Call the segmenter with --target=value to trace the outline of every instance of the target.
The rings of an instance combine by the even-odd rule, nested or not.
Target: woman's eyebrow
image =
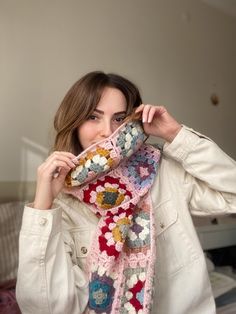
[[[120,111],[122,112],[117,112],[113,114],[116,115],[126,114],[126,111]]]
[[[126,114],[126,111],[120,111],[122,112],[117,112],[113,114],[115,115]],[[94,111],[100,114],[104,114],[104,111],[97,109],[94,110]]]
[[[104,114],[104,112],[100,110],[96,109],[94,109],[94,112],[97,112],[101,114]]]

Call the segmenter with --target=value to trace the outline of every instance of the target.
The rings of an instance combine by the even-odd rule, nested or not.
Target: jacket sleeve
[[[62,212],[61,208],[57,208],[50,210],[40,210],[32,208],[26,206],[24,210],[22,225],[19,242],[19,264],[16,291],[16,295],[18,303],[23,314],[59,314],[63,313],[72,314],[76,314],[83,313],[88,301],[88,282],[84,273],[77,265],[73,265],[70,254],[70,250],[64,239],[61,229]]]
[[[166,143],[163,150],[165,155],[180,163],[184,170],[184,178],[181,184],[187,185],[189,192],[188,200],[191,213],[194,215],[215,215],[236,213],[236,162],[223,152],[213,141],[201,134],[184,126],[182,128],[172,143]]]

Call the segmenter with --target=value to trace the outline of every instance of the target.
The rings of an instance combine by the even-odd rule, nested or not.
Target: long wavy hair
[[[77,81],[69,90],[66,94],[56,113],[54,120],[54,127],[56,131],[56,135],[53,150],[56,151],[69,151],[76,155],[82,151],[77,135],[77,129],[95,110],[101,98],[103,92],[106,87],[116,88],[122,92],[125,97],[127,104],[126,112],[127,116],[131,115],[134,109],[143,103],[137,86],[127,79],[119,75],[111,73],[107,74],[100,71],[95,71],[87,74]]]

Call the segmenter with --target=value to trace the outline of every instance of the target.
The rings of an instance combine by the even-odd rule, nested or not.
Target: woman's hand
[[[161,106],[156,106],[148,104],[142,104],[137,108],[135,112],[142,112],[142,119],[144,130],[146,134],[156,136],[161,138],[165,140],[165,141],[172,142],[173,140],[180,130],[182,126],[168,113],[165,107]]]
[[[76,159],[73,158],[77,157],[71,153],[67,152],[54,152],[48,157],[44,163],[39,166],[37,173],[37,182],[36,193],[34,203],[34,208],[41,209],[50,209],[54,200],[62,189],[64,185],[65,178],[69,171],[76,166],[75,162]],[[74,159],[74,163],[72,160]]]

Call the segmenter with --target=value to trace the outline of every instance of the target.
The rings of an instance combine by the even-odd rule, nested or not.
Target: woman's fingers
[[[136,110],[135,112],[142,112],[142,122],[145,123],[151,123],[155,115],[161,115],[166,112],[166,111],[165,107],[161,106],[156,106],[149,104],[141,104]]]
[[[76,159],[76,156],[73,154],[69,152],[60,152],[56,151],[52,153],[45,161],[45,162],[56,159],[67,159],[72,161],[72,160]]]
[[[44,169],[45,173],[52,175],[55,179],[60,173],[62,169],[66,172],[67,172],[71,169],[75,167],[75,165],[70,165],[66,162],[62,160],[54,160],[53,162],[47,165]]]
[[[144,106],[144,104],[141,104],[140,107],[139,105],[135,111],[137,113],[142,111]]]
[[[34,206],[40,209],[47,209],[51,208],[53,201],[58,194],[62,189],[64,185],[64,181],[67,174],[71,169],[75,167],[77,163],[76,156],[71,153],[67,152],[53,152],[38,168],[38,172],[36,193],[35,197]]]
[[[144,123],[148,123],[150,110],[151,110],[151,105],[145,105],[143,109],[142,118],[142,122]]]
[[[142,122],[144,123],[148,122],[148,118],[150,109],[151,109],[151,105],[145,105],[143,104],[141,105],[137,108],[135,112],[142,112]]]
[[[61,173],[67,173],[73,168],[76,166],[76,160],[74,155],[70,153],[62,152],[55,152],[49,156],[46,160],[38,169],[38,174],[41,176],[46,176],[46,177],[50,176],[56,178]],[[71,160],[73,159],[74,161]]]
[[[60,153],[56,152],[54,153],[46,159],[45,164],[45,165],[52,164],[57,164],[58,161],[63,161],[69,165],[67,166],[74,167],[76,165],[77,161],[74,155],[69,153],[70,154],[65,154],[64,152]]]
[[[147,123],[151,123],[156,112],[157,111],[155,107],[151,107],[148,113],[147,122]]]

